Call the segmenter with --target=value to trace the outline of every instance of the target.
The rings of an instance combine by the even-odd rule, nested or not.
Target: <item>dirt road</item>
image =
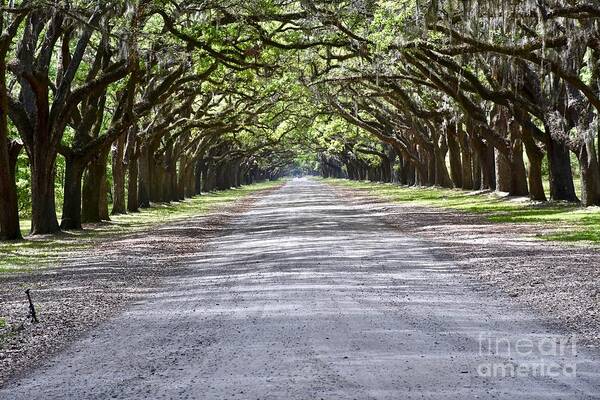
[[[433,257],[434,244],[408,237],[383,222],[373,208],[357,205],[336,196],[332,189],[315,181],[297,179],[259,201],[251,211],[236,219],[226,232],[212,242],[204,256],[188,266],[188,273],[168,280],[160,289],[89,334],[34,371],[0,390],[1,399],[83,399],[114,398],[141,399],[484,399],[579,399],[600,398],[600,356],[573,344],[564,332],[554,331],[528,311],[517,307],[507,298],[494,297],[463,276],[452,263]]]

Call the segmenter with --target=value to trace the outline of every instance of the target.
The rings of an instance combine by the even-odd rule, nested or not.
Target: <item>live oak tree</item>
[[[6,10],[6,1],[2,1],[0,13],[0,62],[0,239],[16,240],[21,238],[17,197],[17,189],[15,183],[15,169],[16,157],[22,145],[9,138],[8,114],[9,98],[9,89],[7,85],[7,58],[13,41],[18,32],[19,28],[29,11],[29,5],[25,3],[11,10]]]
[[[99,5],[92,9],[80,29],[76,30],[73,24],[80,24],[67,16],[67,10],[34,8],[28,15],[25,28],[18,45],[15,59],[9,65],[20,86],[18,97],[9,97],[9,114],[19,132],[30,160],[31,169],[32,225],[32,234],[52,233],[59,230],[55,207],[54,184],[54,165],[59,145],[72,115],[77,107],[91,92],[95,92],[124,77],[128,72],[128,60],[118,60],[108,69],[94,79],[80,85],[76,85],[76,78],[89,47],[94,27],[100,20],[103,15],[111,11]],[[60,57],[54,53],[57,43],[62,40]],[[73,44],[74,52],[69,50]]]

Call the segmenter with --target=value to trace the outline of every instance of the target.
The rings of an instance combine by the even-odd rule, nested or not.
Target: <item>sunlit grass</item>
[[[393,202],[456,209],[464,212],[480,214],[492,222],[503,223],[512,223],[516,222],[538,224],[551,224],[558,228],[557,233],[540,235],[542,239],[573,242],[587,242],[600,243],[600,209],[595,207],[583,208],[575,204],[550,202],[546,203],[534,202],[521,199],[517,200],[505,197],[501,197],[494,193],[469,192],[465,190],[422,187],[408,187],[387,183],[377,183],[362,181],[353,181],[341,179],[326,179],[331,184],[358,189]]]
[[[24,241],[14,242],[0,242],[0,274],[5,273],[31,271],[55,264],[73,252],[91,247],[99,240],[105,240],[115,235],[151,229],[155,226],[196,216],[204,215],[219,206],[226,205],[260,190],[266,189],[279,185],[281,181],[269,181],[232,189],[207,193],[180,202],[153,204],[151,208],[128,214],[111,216],[111,221],[85,226],[83,231],[68,231],[55,235],[39,237],[27,237]],[[22,221],[23,234],[26,235],[30,227],[30,221]]]

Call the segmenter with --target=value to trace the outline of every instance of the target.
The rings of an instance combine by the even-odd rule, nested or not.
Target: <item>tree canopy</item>
[[[3,238],[20,238],[19,215],[30,214],[33,234],[53,233],[61,229],[81,229],[82,223],[108,219],[110,213],[132,212],[153,202],[176,201],[196,194],[296,172],[422,185],[503,191],[540,200],[581,201],[583,205],[600,205],[600,167],[598,161],[598,112],[600,108],[600,3],[593,1],[549,0],[355,0],[351,1],[281,0],[135,0],[110,2],[87,0],[2,0],[0,22],[0,225]],[[581,178],[581,191],[576,192],[573,176]],[[59,224],[57,205],[63,209]]]

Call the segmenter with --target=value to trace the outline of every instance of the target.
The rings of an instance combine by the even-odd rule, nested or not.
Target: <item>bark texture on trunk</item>
[[[480,173],[478,179],[480,183],[479,190],[495,190],[496,186],[495,177],[495,157],[494,148],[486,143],[485,143],[479,139],[474,140],[475,151],[477,155]]]
[[[137,170],[138,174],[138,202],[139,208],[150,208],[150,181],[149,158],[149,150],[147,145],[143,144],[140,147],[140,152],[138,160],[138,166]]]
[[[459,136],[459,142],[461,150],[462,160],[462,189],[472,190],[474,188],[473,177],[472,152],[469,146],[468,140],[465,134],[461,128]]]
[[[6,84],[6,62],[5,58],[8,51],[8,43],[9,37],[5,37],[1,43],[0,60],[0,239],[7,240],[17,240],[22,239],[20,228],[17,187],[16,188],[15,173],[16,159],[21,148],[20,144],[11,142],[8,137],[8,90]],[[2,11],[0,18],[4,19],[4,15]],[[15,162],[10,162],[14,158]]]
[[[108,220],[107,195],[106,170],[106,166],[109,148],[107,148],[95,159],[89,163],[84,179],[82,202],[82,222],[87,223],[100,222],[103,220]]]
[[[578,156],[581,174],[582,189],[581,198],[581,202],[583,206],[600,205],[600,169],[593,140],[590,136],[581,146]]]
[[[82,178],[85,168],[85,164],[80,159],[68,154],[65,158],[65,168],[64,197],[61,222],[61,228],[67,230],[78,230],[82,229]]]
[[[502,192],[510,192],[512,187],[512,176],[511,163],[507,156],[503,154],[496,149],[495,152],[495,161],[496,183],[496,190]]]
[[[126,213],[125,186],[125,164],[124,159],[125,143],[126,137],[123,135],[114,142],[111,152],[112,154],[112,175],[113,179],[112,184],[113,189],[112,192],[112,197],[113,203],[111,212],[113,215]]]
[[[31,234],[34,235],[57,233],[60,229],[56,213],[55,194],[54,180],[55,182],[55,165],[56,153],[45,146],[39,145],[33,149],[33,156],[31,162],[31,189],[32,211]]]
[[[22,239],[20,228],[18,201],[18,196],[15,177],[15,171],[17,157],[22,147],[20,143],[10,141],[8,136],[9,132],[8,125],[8,90],[6,82],[6,74],[7,70],[6,57],[10,47],[9,45],[12,40],[12,35],[8,32],[4,32],[4,11],[0,12],[0,29],[4,34],[0,41],[0,239],[5,240],[17,240]],[[4,7],[5,4],[4,0],[1,5]]]
[[[511,151],[511,160],[512,181],[510,194],[516,196],[525,196],[529,195],[527,176],[523,155],[523,138],[521,126],[516,121],[512,120],[509,124]]]
[[[557,142],[553,140],[549,140],[547,144],[547,152],[549,168],[550,192],[550,196],[552,200],[558,200],[574,202],[578,201],[574,187],[572,171],[569,151],[566,145]]]
[[[127,204],[127,212],[138,212],[140,203],[138,197],[138,161],[134,159],[130,159],[128,162],[128,181]]]
[[[522,133],[523,145],[524,145],[528,160],[528,168],[527,173],[529,192],[531,200],[543,201],[547,200],[543,184],[542,165],[543,159],[545,154],[541,147],[536,142],[533,136],[533,132],[529,129],[522,128]]]
[[[459,188],[464,187],[463,177],[464,173],[461,157],[461,147],[459,143],[460,139],[458,133],[456,123],[450,123],[448,126],[446,131],[450,165],[450,171],[451,177],[454,187]]]
[[[16,162],[22,145],[16,142],[9,142],[8,137],[0,132],[0,239],[5,240],[18,240],[22,239],[20,227],[17,190],[15,177],[16,173]],[[6,115],[1,117],[5,122]]]

